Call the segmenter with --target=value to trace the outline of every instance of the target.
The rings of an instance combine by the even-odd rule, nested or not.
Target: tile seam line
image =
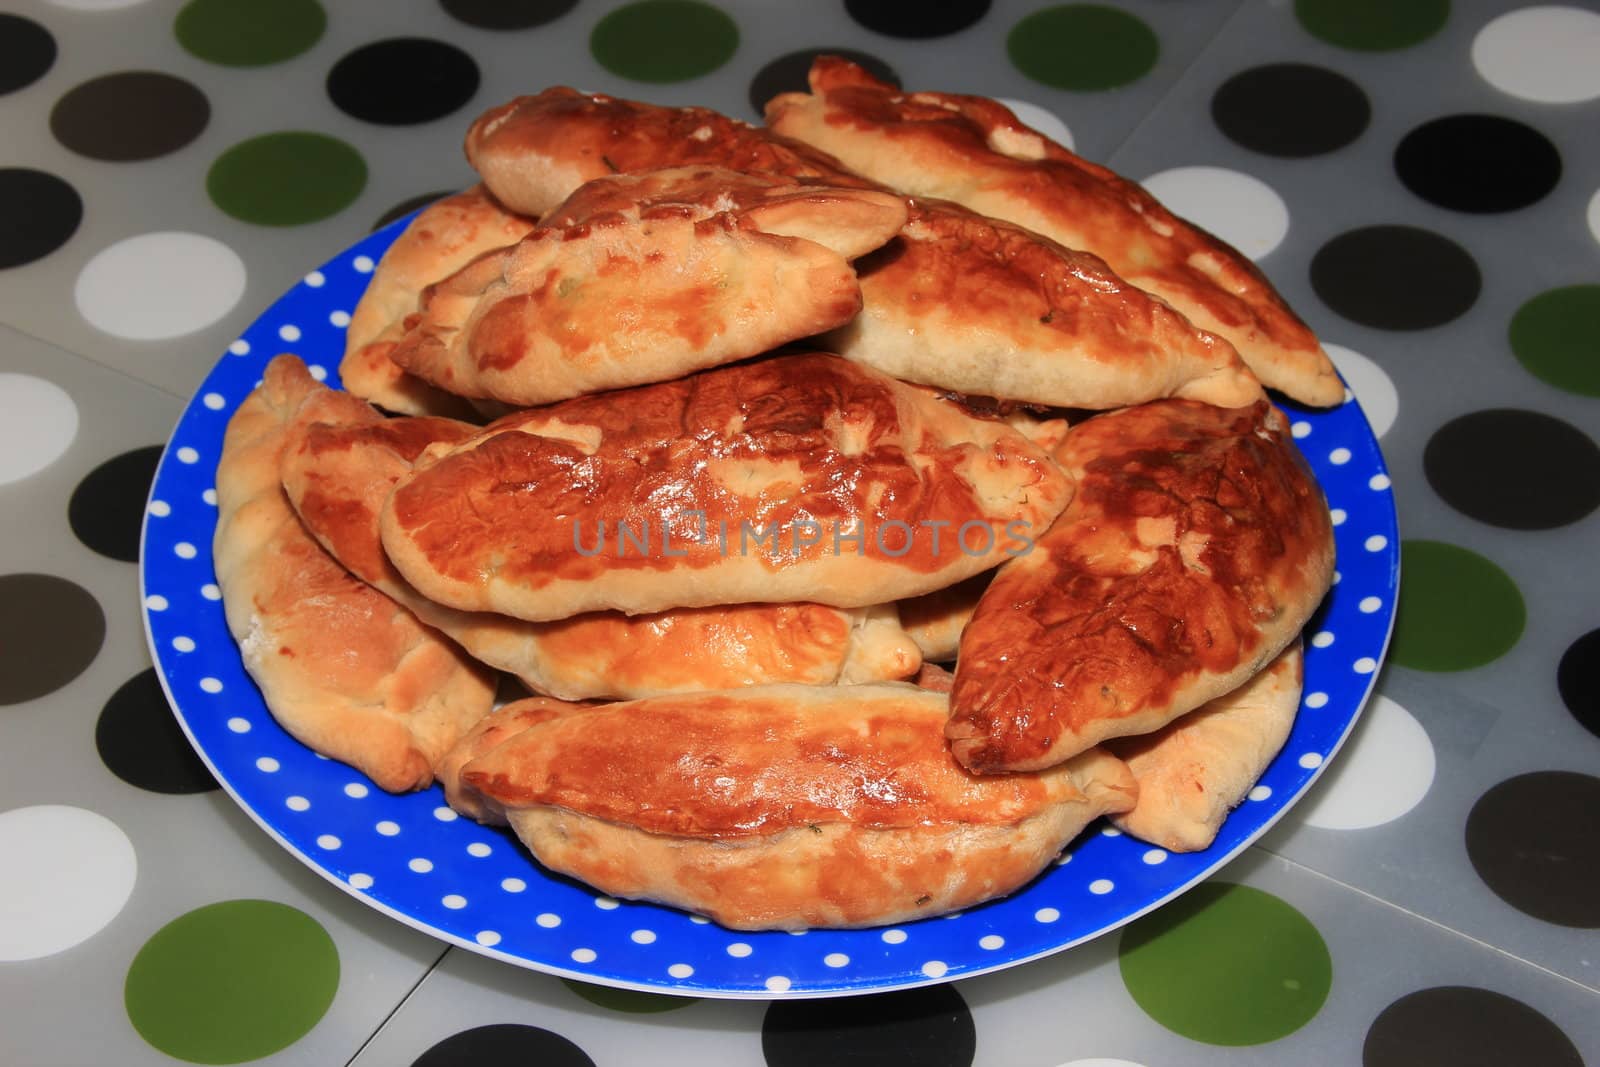
[[[1594,987],[1472,935],[1381,897],[1367,890],[1349,884],[1281,854],[1262,848],[1263,852],[1286,864],[1317,878],[1349,890],[1372,901],[1515,962],[1521,964],[1592,994],[1600,994],[1600,988]]]
[[[1104,164],[1122,174],[1121,169],[1113,164],[1118,155],[1154,117],[1161,108],[1177,91],[1186,78],[1209,54],[1234,23],[1242,17],[1246,8],[1250,5],[1250,0],[1240,0],[1233,11],[1222,23],[1210,39],[1205,43],[1171,83],[1167,92],[1162,94],[1105,156]],[[1128,181],[1138,181],[1129,176]]]
[[[350,1067],[362,1056],[366,1049],[415,995],[422,985],[439,966],[447,955],[453,950],[454,946],[446,944],[444,949],[395,1005],[366,1037],[346,1062],[345,1067]]]
[[[76,359],[90,364],[97,369],[108,371],[118,376],[174,398],[186,404],[193,399],[194,393],[185,395],[153,382],[142,379],[117,366],[103,362],[93,357],[66,347],[49,339],[22,328],[11,322],[0,322],[0,328],[9,329],[20,335],[52,349],[66,354]]]

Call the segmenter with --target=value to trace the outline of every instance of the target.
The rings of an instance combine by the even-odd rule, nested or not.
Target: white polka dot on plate
[[[616,910],[621,904],[615,899],[607,897],[597,897],[594,902],[595,907],[602,910]]]
[[[371,273],[375,266],[374,261],[369,257],[365,255],[358,255],[352,261],[352,265],[355,270],[360,273]]]
[[[314,380],[321,382],[325,381],[328,373],[325,367],[318,364],[312,364],[308,366],[308,371]]]
[[[353,799],[362,799],[369,795],[369,790],[367,786],[361,783],[353,782],[345,785],[343,789],[344,793],[349,797]]]
[[[1305,769],[1315,769],[1321,766],[1323,759],[1320,753],[1309,752],[1302,755],[1298,761],[1299,766]]]
[[[348,882],[351,887],[360,890],[365,890],[371,888],[374,883],[373,879],[370,875],[363,873],[352,873],[348,878]]]
[[[1021,122],[1069,150],[1075,147],[1073,136],[1064,122],[1052,112],[1038,105],[1015,98],[996,98],[997,102],[1010,109]]]
[[[1313,709],[1318,709],[1323,707],[1328,703],[1329,699],[1328,694],[1324,692],[1318,691],[1308,694],[1304,699],[1304,703],[1306,707]]]
[[[1100,832],[1102,836],[1115,838],[1122,836],[1123,832],[1115,826],[1108,825],[1102,828]]]
[[[727,954],[735,958],[745,958],[751,955],[753,951],[752,946],[746,943],[740,942],[732,942],[726,948]]]
[[[1371,535],[1364,542],[1364,548],[1369,552],[1379,552],[1388,546],[1388,539],[1383,535]]]
[[[487,947],[492,947],[499,944],[502,939],[498,932],[491,930],[484,930],[478,932],[475,936],[475,940],[479,945]]]
[[[907,939],[907,935],[904,930],[896,929],[885,930],[881,935],[881,938],[885,943],[894,945],[904,943]]]
[[[159,499],[151,500],[147,508],[148,513],[155,517],[160,518],[168,517],[171,513],[170,505]]]
[[[1399,398],[1395,385],[1383,368],[1365,355],[1340,345],[1324,343],[1323,347],[1343,378],[1347,381],[1377,437],[1382,438],[1392,427],[1398,414]]]
[[[1329,453],[1328,458],[1329,462],[1334,465],[1343,465],[1349,462],[1352,457],[1350,450],[1346,448],[1341,447],[1333,450]]]
[[[183,446],[178,449],[175,454],[177,459],[182,463],[189,465],[196,463],[199,458],[199,454],[196,449],[188,446]]]
[[[1060,913],[1058,909],[1051,907],[1046,907],[1038,909],[1034,914],[1034,918],[1038,922],[1047,924],[1056,922],[1060,917]]]
[[[174,547],[174,552],[179,558],[186,559],[193,559],[197,556],[197,551],[194,545],[187,542],[178,542]]]
[[[171,643],[173,648],[180,653],[186,653],[194,651],[196,645],[193,639],[187,636],[181,636],[174,637]]]
[[[314,270],[305,276],[304,280],[306,285],[313,288],[321,288],[327,280],[320,270]]]
[[[1331,524],[1336,527],[1341,525],[1347,520],[1348,516],[1344,509],[1336,508],[1330,510],[1329,514]]]
[[[290,810],[298,812],[304,812],[310,808],[310,802],[305,797],[297,795],[293,795],[286,798],[285,804]]]
[[[1257,785],[1251,789],[1247,795],[1249,800],[1259,802],[1269,799],[1272,795],[1272,791],[1270,787],[1263,785]]]
[[[826,955],[823,960],[824,964],[831,968],[841,968],[847,966],[850,961],[850,957],[844,953],[834,952]]]
[[[211,601],[216,601],[221,599],[221,595],[219,587],[213,583],[207,583],[201,587],[201,594],[204,599]]]
[[[1370,674],[1375,671],[1377,665],[1375,659],[1368,657],[1361,657],[1355,661],[1352,666],[1354,671],[1359,674]]]
[[[1114,888],[1114,884],[1111,880],[1102,878],[1092,881],[1088,887],[1090,893],[1096,895],[1104,895],[1110,893]]]
[[[21,373],[0,373],[0,485],[18,481],[46,468],[62,456],[75,439],[79,428],[79,413],[69,394],[51,381]]]
[[[396,822],[389,820],[382,820],[375,824],[375,829],[380,835],[387,836],[394,836],[400,834],[400,827]]]
[[[1289,212],[1283,199],[1273,188],[1254,176],[1238,171],[1212,166],[1187,166],[1167,170],[1146,178],[1141,184],[1174,213],[1196,224],[1232,245],[1252,259],[1260,259],[1277,248],[1289,231]]]
[[[348,312],[337,310],[329,314],[330,324],[337,328],[343,329],[347,327],[352,319]]]
[[[1335,762],[1311,792],[1307,803],[1296,809],[1307,824],[1324,829],[1343,830],[1362,829],[1388,823],[1412,810],[1424,798],[1435,776],[1436,762],[1433,744],[1423,727],[1403,706],[1380,694],[1370,703]]]
[[[246,719],[237,716],[228,718],[227,726],[230,731],[239,734],[248,733],[251,729],[251,723]]]
[[[342,844],[341,840],[336,836],[331,834],[322,834],[317,837],[316,843],[319,848],[330,851],[339,849]]]
[[[1358,607],[1359,611],[1364,614],[1371,614],[1375,613],[1383,607],[1383,601],[1375,596],[1369,596],[1364,598],[1359,602]]]
[[[1589,100],[1600,96],[1600,14],[1565,5],[1532,6],[1502,15],[1487,23],[1477,34],[1471,48],[1471,58],[1480,75],[1495,88],[1516,97],[1542,103],[1565,104]]]
[[[279,328],[278,335],[283,341],[292,343],[300,340],[302,335],[300,329],[295,324],[285,324]]]
[[[502,890],[511,893],[518,893],[523,892],[526,888],[526,884],[524,880],[517,878],[511,877],[502,880],[501,885]]]
[[[0,853],[11,876],[0,878],[0,961],[30,960],[58,953],[83,942],[107,926],[123,909],[133,890],[137,875],[137,858],[132,843],[122,829],[106,817],[83,808],[61,805],[38,805],[0,812]]]
[[[1310,423],[1303,420],[1292,423],[1291,428],[1292,436],[1297,439],[1302,439],[1308,436],[1312,431],[1312,427]]]
[[[135,340],[158,340],[192,333],[216,322],[233,308],[245,292],[246,272],[243,261],[227,246],[211,238],[192,233],[158,232],[125,239],[105,248],[88,261],[79,274],[73,292],[79,313],[95,328],[115,336]]]
[[[465,897],[458,894],[449,894],[441,898],[441,904],[445,907],[452,910],[459,910],[465,908],[468,902]]]
[[[1161,849],[1149,849],[1142,854],[1142,859],[1145,864],[1153,866],[1163,863],[1168,857],[1168,853]]]
[[[1380,473],[1373,476],[1369,480],[1368,485],[1371,490],[1380,491],[1388,489],[1391,485],[1391,481],[1388,475]]]
[[[668,974],[672,977],[678,979],[685,979],[694,975],[694,968],[686,963],[674,963],[667,968]]]
[[[485,857],[491,854],[492,850],[488,844],[481,842],[473,842],[468,845],[466,849],[469,855],[479,858]]]
[[[1325,648],[1331,646],[1335,641],[1335,634],[1325,630],[1319,632],[1312,637],[1311,644],[1317,648]]]
[[[203,677],[199,683],[199,688],[203,691],[209,694],[216,694],[221,692],[223,687],[222,683],[218,679],[211,677]]]
[[[217,411],[222,410],[226,403],[225,398],[220,394],[213,392],[208,392],[202,399],[204,406],[210,410]]]
[[[458,813],[452,809],[446,806],[437,806],[433,812],[434,817],[441,822],[452,822],[458,819]]]
[[[412,872],[425,874],[432,871],[434,866],[431,860],[423,857],[415,857],[408,862],[408,867]]]
[[[254,762],[257,769],[265,773],[276,773],[280,768],[280,764],[275,758],[269,757],[260,757]]]
[[[241,356],[248,355],[251,350],[250,344],[245,340],[241,338],[234,341],[228,346],[228,352],[236,356]]]
[[[1004,947],[1005,941],[1002,936],[993,934],[983,936],[979,940],[979,946],[984,949],[992,951]]]
[[[646,929],[638,929],[633,931],[630,935],[631,940],[636,943],[642,945],[654,943],[657,936],[653,931]]]
[[[937,960],[931,960],[924,963],[921,968],[921,972],[926,976],[932,978],[940,978],[945,976],[948,971],[948,966],[945,962]]]
[[[216,492],[214,488],[208,488],[202,492],[202,498],[205,503],[212,506],[216,506],[217,502]]]
[[[535,920],[537,925],[542,928],[551,929],[558,927],[561,923],[560,916],[550,912],[546,912],[538,915]]]
[[[148,610],[158,612],[167,610],[169,603],[165,597],[158,594],[153,594],[145,598],[145,605]]]
[[[587,948],[577,948],[570,953],[570,957],[576,962],[585,964],[594,962],[597,956],[594,950]]]

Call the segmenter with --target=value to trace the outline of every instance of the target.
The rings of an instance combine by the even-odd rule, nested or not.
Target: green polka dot
[[[327,16],[317,0],[192,0],[180,10],[173,26],[178,42],[193,55],[216,64],[238,67],[262,66],[287,60],[311,48],[323,36]]]
[[[1389,657],[1392,662],[1414,669],[1440,672],[1466,670],[1491,662],[1509,651],[1519,640],[1527,620],[1524,601],[1515,583],[1500,567],[1476,553],[1451,544],[1424,540],[1405,540],[1401,550],[1401,584]]]
[[[1138,80],[1155,66],[1161,48],[1155,34],[1142,20],[1125,12],[1099,4],[1069,4],[1047,8],[1024,17],[1014,26],[1007,39],[1007,52],[1013,64],[1029,78],[1055,88],[1078,91],[1094,91],[1112,89]]]
[[[284,904],[261,900],[233,900],[196,909],[168,923],[144,944],[130,966],[125,983],[125,1007],[132,1025],[155,1049],[182,1060],[206,1064],[230,1064],[264,1057],[289,1046],[309,1032],[325,1014],[339,985],[340,965],[336,947],[323,927],[303,912]]]
[[[699,998],[669,996],[616,988],[563,979],[563,984],[583,999],[604,1009],[633,1014],[651,1014],[676,1010],[695,1002]]]
[[[222,211],[242,220],[263,225],[284,226],[314,222],[336,214],[355,200],[366,184],[367,166],[359,153],[344,142],[322,134],[294,131],[263,135],[237,144],[218,157],[207,175],[206,186],[211,199]]]
[[[1548,291],[1526,302],[1513,317],[1509,333],[1511,347],[1517,358],[1531,373],[1550,384],[1567,391],[1591,397],[1600,397],[1600,285],[1573,285]]]
[[[1300,22],[1308,32],[1324,41],[1346,49],[1379,52],[1403,49],[1421,42],[1434,34],[1445,24],[1450,12],[1450,0],[1295,0],[1295,12]]]
[[[592,32],[589,45],[596,60],[610,72],[638,81],[656,83],[680,82],[707,74],[727,63],[737,48],[740,40],[737,24],[719,9],[696,0],[643,0],[620,8],[601,19]]]
[[[1316,928],[1297,910],[1272,894],[1244,886],[1210,881],[1127,927],[1119,946],[1121,976],[1129,992],[1142,1009],[1163,1026],[1189,1039],[1224,1046],[1254,1045],[1279,1039],[1297,1030],[1316,1015],[1329,994],[1333,969],[1326,945]]]

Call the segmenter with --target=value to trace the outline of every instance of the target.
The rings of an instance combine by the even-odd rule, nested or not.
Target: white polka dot
[[[746,943],[740,942],[732,942],[726,948],[727,955],[737,958],[745,958],[751,955],[753,951],[752,946]]]
[[[1054,861],[1054,865],[1059,866],[1064,866],[1070,863],[1073,855],[1069,852],[1062,852]]]
[[[214,695],[221,692],[223,688],[222,684],[218,679],[211,677],[203,677],[199,683],[199,688],[206,693]]]
[[[441,822],[452,822],[458,819],[458,813],[446,806],[437,806],[433,812],[434,817]]]
[[[347,328],[352,317],[346,312],[341,310],[337,310],[329,314],[329,321],[334,327],[342,329]]]
[[[363,873],[352,873],[348,878],[348,882],[352,888],[359,890],[365,890],[370,888],[374,884],[374,880],[370,875]]]
[[[986,950],[996,950],[1004,946],[1005,940],[1001,935],[989,934],[980,938],[979,942],[979,946]]]
[[[524,880],[512,877],[501,880],[501,888],[505,891],[511,893],[518,893],[523,892],[526,888],[526,884]]]
[[[137,874],[137,857],[128,836],[112,821],[87,809],[61,805],[38,805],[0,812],[0,851],[7,874],[0,878],[0,961],[30,960],[59,953],[90,938],[110,923],[123,909],[133,890]]]
[[[171,513],[170,505],[163,501],[158,499],[150,500],[147,510],[152,516],[160,518],[168,517]]]
[[[1011,110],[1019,121],[1071,151],[1075,145],[1074,138],[1066,124],[1052,112],[1040,106],[1023,100],[1012,98],[996,98],[997,102]]]
[[[1104,895],[1112,891],[1114,887],[1114,883],[1110,880],[1106,879],[1096,879],[1089,884],[1088,888],[1091,893],[1095,895]]]
[[[257,769],[265,773],[274,773],[278,771],[280,767],[279,763],[275,758],[269,757],[260,757],[254,762]]]
[[[1323,763],[1323,758],[1319,753],[1309,752],[1302,755],[1298,760],[1299,766],[1305,769],[1315,769]]]
[[[213,392],[205,394],[202,401],[205,407],[216,412],[222,410],[226,403],[225,398],[220,394]]]
[[[1333,526],[1340,526],[1347,520],[1348,516],[1344,509],[1335,508],[1330,510],[1330,521]]]
[[[570,955],[575,962],[586,964],[592,962],[598,957],[594,950],[587,948],[577,948],[572,951]]]
[[[1398,414],[1399,398],[1395,385],[1381,366],[1363,354],[1339,345],[1326,343],[1322,346],[1339,372],[1350,386],[1376,436],[1382,438],[1392,427]]]
[[[1289,214],[1285,202],[1273,188],[1254,176],[1238,171],[1212,166],[1188,166],[1163,171],[1145,179],[1141,184],[1170,210],[1224,240],[1252,259],[1260,259],[1277,248],[1289,231]]]
[[[931,960],[924,963],[921,968],[921,972],[926,976],[932,978],[940,978],[945,976],[948,971],[948,966],[945,962],[937,960]]]
[[[881,935],[881,940],[888,944],[895,945],[904,943],[907,939],[907,935],[904,930],[896,929],[891,929],[884,931]]]
[[[1037,910],[1034,914],[1035,920],[1041,923],[1055,923],[1060,917],[1060,912],[1056,909],[1052,907],[1045,907]]]
[[[1379,473],[1373,476],[1369,480],[1368,484],[1369,488],[1375,491],[1381,491],[1390,488],[1391,481],[1388,475]]]
[[[365,255],[358,255],[352,261],[352,265],[355,270],[360,273],[371,273],[375,266],[374,261],[369,257]]]
[[[192,333],[216,322],[235,306],[245,291],[246,269],[240,257],[219,241],[194,233],[160,232],[132,237],[115,243],[93,256],[78,275],[73,295],[79,312],[93,327],[118,337],[136,340],[158,340]]]
[[[248,733],[251,729],[251,725],[249,721],[241,717],[236,716],[228,718],[227,725],[228,729],[233,732],[239,734]]]
[[[323,286],[326,280],[321,271],[314,270],[305,276],[304,280],[306,285],[313,288],[319,288]]]
[[[487,947],[492,947],[500,943],[502,937],[498,932],[491,930],[478,931],[475,936],[475,940],[479,945]]]
[[[689,921],[695,925],[708,925],[712,921],[703,916],[697,915],[689,915]]]
[[[196,557],[197,551],[193,544],[186,542],[178,542],[174,547],[174,552],[179,558],[186,559],[192,559]]]
[[[1333,450],[1328,454],[1328,459],[1331,464],[1341,466],[1349,462],[1352,457],[1351,452],[1346,448],[1341,447]]]
[[[401,828],[396,822],[389,820],[382,820],[375,824],[374,828],[380,835],[387,836],[395,836],[399,834]]]
[[[1376,661],[1370,657],[1361,657],[1354,662],[1353,666],[1353,670],[1357,673],[1365,675],[1373,673],[1376,668]]]
[[[176,458],[182,463],[188,465],[196,463],[199,458],[199,454],[196,449],[188,446],[183,446],[176,450]]]
[[[1118,837],[1122,836],[1122,831],[1115,826],[1107,825],[1100,830],[1101,835],[1107,837]]]
[[[490,846],[482,842],[473,842],[468,845],[466,850],[468,854],[474,857],[481,858],[490,855],[492,850]]]
[[[1364,541],[1364,548],[1369,552],[1379,552],[1388,546],[1388,539],[1383,535],[1371,535]]]
[[[688,964],[682,963],[674,963],[667,968],[668,973],[672,978],[683,979],[690,977],[694,974],[694,968]]]
[[[1526,8],[1494,18],[1477,33],[1471,49],[1472,60],[1480,75],[1494,87],[1513,96],[1542,103],[1561,104],[1581,102],[1600,96],[1600,14],[1570,6],[1545,5]]]
[[[1600,242],[1600,191],[1597,191],[1589,202],[1586,215],[1589,229],[1596,240]]]
[[[201,594],[204,599],[211,601],[217,601],[221,599],[221,593],[219,587],[213,583],[207,583],[201,587]]]
[[[148,610],[158,612],[167,610],[169,604],[166,598],[158,594],[154,594],[147,597],[145,601],[145,605]]]
[[[1293,437],[1297,439],[1302,439],[1308,436],[1312,431],[1312,427],[1309,422],[1302,420],[1291,423],[1291,432]]]
[[[561,923],[561,917],[553,913],[546,912],[538,915],[535,920],[537,925],[543,928],[550,929],[558,927]]]
[[[283,341],[292,343],[300,340],[302,335],[300,329],[295,324],[283,324],[278,331],[278,335]]]
[[[1163,863],[1168,857],[1167,852],[1159,848],[1146,850],[1143,854],[1142,859],[1145,864],[1154,866]]]
[[[834,952],[826,955],[823,961],[825,965],[831,968],[841,968],[848,965],[850,961],[850,957],[843,953]]]
[[[783,976],[773,976],[766,979],[765,986],[769,991],[778,992],[784,992],[791,988],[791,980]]]
[[[330,834],[322,834],[317,837],[316,842],[319,848],[326,850],[336,850],[340,848],[342,843],[338,837]]]
[[[186,653],[194,651],[196,645],[192,638],[180,635],[174,638],[171,643],[173,648],[180,653]]]
[[[1335,641],[1335,634],[1325,630],[1319,632],[1312,637],[1311,644],[1317,648],[1325,648],[1331,646]]]
[[[1340,571],[1336,569],[1333,573],[1331,585],[1338,586],[1342,580],[1342,575]],[[1338,521],[1333,524],[1338,525],[1344,521],[1343,513],[1340,511]]]
[[[620,905],[616,899],[607,897],[597,897],[594,902],[595,906],[599,909],[604,910],[616,910]]]
[[[646,929],[637,929],[632,932],[630,936],[632,941],[641,945],[654,943],[657,935],[653,931]]]
[[[1308,694],[1304,699],[1304,703],[1306,707],[1313,709],[1318,709],[1323,707],[1328,703],[1329,699],[1328,694],[1324,692],[1318,691]]]
[[[238,356],[248,355],[251,350],[250,344],[245,340],[241,338],[234,341],[229,345],[228,350],[231,354]]]
[[[325,381],[327,377],[327,372],[326,368],[319,364],[312,364],[308,366],[308,371],[314,380],[321,382]]]
[[[1268,799],[1272,796],[1272,792],[1271,788],[1263,785],[1257,785],[1250,790],[1247,796],[1249,800],[1258,802]]]
[[[214,488],[208,488],[202,492],[202,498],[205,503],[211,506],[216,506],[217,502],[216,492]]]
[[[1370,596],[1362,599],[1358,604],[1358,608],[1361,613],[1368,614],[1374,613],[1381,609],[1383,605],[1383,601],[1379,598],[1375,596]]]
[[[354,799],[361,799],[366,797],[369,793],[368,787],[361,783],[353,782],[345,785],[343,790],[346,795]]]
[[[1427,793],[1435,774],[1435,752],[1426,731],[1405,708],[1381,694],[1372,700],[1337,759],[1313,789],[1307,806],[1300,807],[1307,824],[1325,829],[1346,830],[1366,828],[1390,822],[1413,809]]]
[[[431,860],[423,857],[415,857],[408,862],[409,869],[416,873],[423,874],[433,871],[434,865]]]
[[[310,803],[305,797],[297,795],[292,795],[286,799],[285,804],[290,810],[298,812],[304,812],[310,808]]]

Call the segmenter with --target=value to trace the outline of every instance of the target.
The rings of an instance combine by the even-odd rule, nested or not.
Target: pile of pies
[[[1331,584],[1334,546],[1327,506],[1262,383],[1310,406],[1339,403],[1343,388],[1316,339],[1246,259],[1113,173],[1070,154],[986,98],[898,91],[843,60],[820,59],[807,92],[777,96],[760,128],[699,108],[664,108],[556,87],[485,112],[469,129],[465,150],[483,183],[425,209],[391,245],[350,323],[340,393],[320,385],[294,355],[278,356],[229,424],[217,477],[216,567],[231,632],[270,710],[293,736],[395,792],[441,783],[452,807],[480,821],[509,825],[541,864],[613,896],[663,901],[740,929],[870,926],[938,915],[1017,890],[1097,817],[1168,850],[1204,849],[1285,740],[1299,702],[1301,629]],[[532,696],[497,703],[512,678]]]

